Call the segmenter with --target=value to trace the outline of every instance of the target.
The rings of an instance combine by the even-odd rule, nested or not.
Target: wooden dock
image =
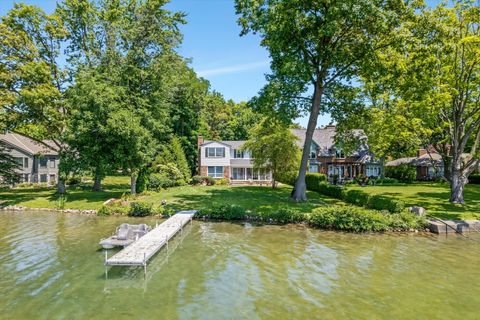
[[[182,231],[184,227],[188,222],[192,221],[193,217],[196,212],[194,209],[189,211],[182,211],[178,212],[133,243],[109,258],[108,259],[106,254],[105,265],[108,266],[144,266],[144,270],[146,273],[146,266],[149,259],[151,258],[164,246],[168,247],[168,241],[178,233]]]

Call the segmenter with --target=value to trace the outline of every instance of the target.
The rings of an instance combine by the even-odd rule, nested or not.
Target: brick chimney
[[[202,135],[198,135],[197,138],[197,147],[201,147],[199,146],[202,145],[204,143],[204,139]]]
[[[336,127],[337,126],[333,124],[329,124],[324,127],[326,129],[335,129]]]

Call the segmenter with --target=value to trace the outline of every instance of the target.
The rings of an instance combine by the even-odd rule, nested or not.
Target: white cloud
[[[197,74],[202,77],[221,75],[227,74],[238,73],[251,70],[269,66],[269,61],[265,60],[266,61],[262,61],[251,63],[238,65],[234,65],[216,68],[208,69],[197,71]]]

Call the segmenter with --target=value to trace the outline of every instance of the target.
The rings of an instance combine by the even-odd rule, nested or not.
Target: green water
[[[411,235],[360,235],[320,231],[298,226],[253,226],[249,224],[214,223],[194,221],[193,225],[171,243],[169,252],[163,251],[150,262],[146,280],[141,268],[112,267],[105,279],[104,254],[97,244],[99,239],[110,234],[119,223],[130,221],[124,218],[100,218],[42,213],[0,213],[0,319],[480,319],[480,243],[457,236]],[[129,220],[136,222],[155,223],[155,220]]]

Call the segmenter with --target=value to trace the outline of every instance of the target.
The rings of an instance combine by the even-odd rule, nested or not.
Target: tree
[[[244,144],[243,149],[251,152],[254,157],[253,163],[256,170],[265,170],[271,172],[272,176],[272,187],[276,188],[276,178],[280,175],[295,169],[300,157],[299,158],[300,151],[295,142],[298,138],[290,131],[288,127],[277,120],[273,119],[264,119],[255,127],[251,130],[249,140]]]
[[[469,1],[455,1],[451,7],[440,5],[432,9],[424,8],[411,19],[397,38],[401,45],[381,51],[374,61],[378,62],[378,72],[364,74],[366,85],[381,93],[375,95],[380,103],[374,106],[377,110],[385,109],[390,113],[401,115],[408,120],[408,126],[425,149],[432,145],[442,157],[445,170],[445,178],[449,181],[451,190],[450,201],[454,203],[464,203],[463,191],[469,175],[478,165],[480,161],[479,145],[480,141],[480,9]]]
[[[20,178],[18,174],[14,170],[20,168],[20,165],[7,153],[7,149],[1,140],[0,142],[0,185],[4,184],[5,185],[10,185],[19,182]]]
[[[19,132],[41,143],[44,138],[52,141],[56,150],[62,158],[68,150],[64,140],[64,134],[66,130],[66,122],[69,112],[63,97],[67,81],[65,70],[61,69],[60,58],[60,51],[62,42],[67,35],[66,31],[59,16],[55,14],[47,15],[39,8],[23,4],[15,4],[14,8],[3,17],[0,24],[0,80],[0,106],[4,112],[0,113],[1,121],[5,122],[10,130]],[[65,193],[65,185],[66,169],[61,160],[58,181],[58,193]],[[34,126],[36,130],[29,130]]]
[[[305,178],[312,136],[317,124],[318,116],[323,109],[322,101],[323,95],[335,84],[349,82],[378,49],[390,45],[388,34],[395,29],[408,9],[403,1],[357,0],[338,1],[288,0],[262,0],[258,1],[236,0],[236,10],[240,17],[238,21],[242,28],[242,36],[249,32],[258,33],[262,39],[261,45],[268,49],[272,60],[271,64],[272,74],[267,76],[268,84],[263,88],[255,102],[279,113],[282,117],[291,119],[307,110],[309,117],[299,173],[291,197],[297,201],[306,201],[306,189]],[[301,97],[310,90],[314,93],[309,97]]]

